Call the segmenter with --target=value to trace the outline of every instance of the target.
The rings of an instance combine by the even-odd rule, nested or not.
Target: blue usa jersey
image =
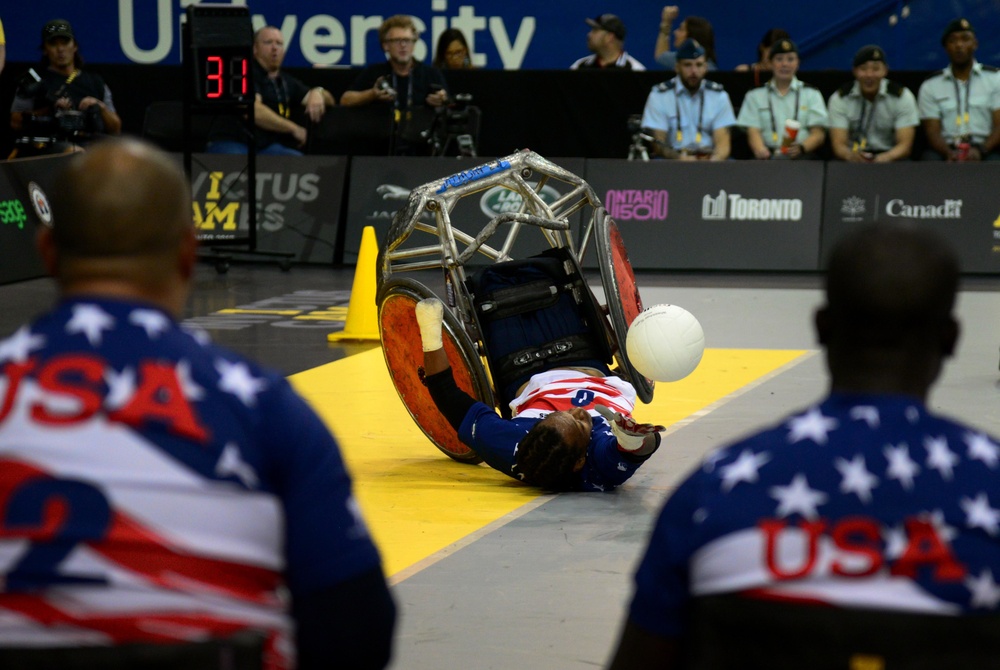
[[[690,475],[667,501],[656,524],[646,554],[637,570],[630,618],[639,627],[670,638],[685,632],[684,610],[692,597],[727,593],[824,603],[840,607],[879,608],[940,615],[996,613],[1000,602],[1000,512],[1000,448],[990,436],[931,413],[911,397],[834,394],[823,402],[773,428],[711,454],[699,470]]]
[[[332,435],[282,377],[208,343],[202,334],[186,332],[164,312],[150,305],[101,299],[72,299],[0,343],[0,579],[0,647],[31,640],[41,646],[114,644],[198,640],[250,627],[269,632],[267,668],[291,667],[294,662],[287,597],[334,585],[379,565],[379,557],[352,498],[349,478]]]

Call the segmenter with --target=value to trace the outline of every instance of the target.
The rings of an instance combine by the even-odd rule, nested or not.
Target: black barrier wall
[[[57,171],[67,161],[68,156],[0,162],[0,248],[2,255],[0,262],[0,284],[43,276],[45,272],[35,248],[35,233],[39,224],[51,222],[52,215],[46,194]]]
[[[786,161],[705,163],[636,162],[619,159],[555,158],[550,160],[587,180],[619,224],[634,267],[641,270],[817,271],[831,246],[850,228],[869,222],[891,220],[906,221],[935,228],[954,243],[966,274],[1000,274],[1000,198],[996,196],[1000,164],[944,164],[910,163],[879,165]],[[378,240],[383,243],[393,214],[405,203],[412,188],[487,162],[486,158],[474,159],[311,156],[298,158],[258,156],[258,250],[295,253],[294,261],[324,265],[355,264],[364,226],[373,225]],[[43,275],[33,244],[35,230],[47,208],[44,193],[66,156],[0,162],[0,283]],[[192,180],[193,218],[209,246],[215,233],[239,230],[247,225],[245,157],[195,155]],[[464,198],[451,216],[463,230],[478,231],[489,218],[521,204],[503,189],[486,189],[480,194]],[[517,259],[538,250],[518,241],[511,254]],[[557,183],[542,190],[542,197],[554,200],[561,195]],[[595,267],[594,258],[586,258],[585,266]]]

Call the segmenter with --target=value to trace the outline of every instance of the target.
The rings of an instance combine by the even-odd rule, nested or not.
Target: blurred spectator
[[[738,124],[746,128],[748,144],[756,159],[816,157],[812,154],[823,145],[828,118],[825,102],[820,90],[803,83],[796,75],[799,65],[798,49],[793,41],[785,39],[775,43],[768,52],[774,76],[766,85],[753,89],[746,94],[738,116]]]
[[[70,23],[61,19],[55,19],[46,23],[41,32],[41,72],[29,71],[19,86],[12,103],[10,123],[13,130],[21,136],[45,137],[47,141],[31,144],[18,143],[17,156],[23,156],[32,153],[56,153],[70,150],[105,134],[116,135],[121,132],[122,122],[115,109],[111,92],[100,76],[83,70],[83,60]]]
[[[940,73],[929,78],[921,85],[918,95],[919,112],[929,147],[920,158],[925,160],[972,161],[1000,159],[1000,154],[997,150],[1000,145],[1000,73],[977,62],[974,56],[978,44],[973,27],[968,20],[961,18],[948,22],[941,40],[951,64]]]
[[[845,85],[832,95],[828,103],[830,140],[833,155],[842,160],[854,162],[891,162],[909,157],[919,119],[916,100],[911,91],[901,84],[886,79],[888,69],[884,50],[875,44],[860,48],[853,58],[852,71],[856,80]]]
[[[656,142],[654,152],[664,157],[685,160],[705,159],[724,160],[730,156],[730,127],[736,124],[733,108],[728,94],[721,84],[706,80],[707,65],[705,49],[695,40],[687,39],[677,50],[676,77],[654,87],[648,97],[642,119],[642,127],[651,129]]]
[[[707,66],[709,71],[717,71],[717,59],[715,49],[714,29],[707,19],[696,16],[687,16],[676,30],[672,30],[673,22],[679,14],[679,8],[675,6],[664,6],[661,13],[660,27],[654,51],[654,56],[657,63],[668,70],[674,70],[676,65],[676,52],[671,49],[670,38],[673,33],[673,46],[677,47],[689,38],[694,39],[702,45],[706,52]]]
[[[5,516],[0,528],[0,667],[69,669],[231,668],[245,665],[178,662],[187,645],[248,631],[265,638],[262,668],[384,668],[390,659],[395,609],[376,550],[352,493],[351,480],[333,435],[283,376],[212,344],[204,333],[192,332],[179,323],[195,280],[197,241],[192,219],[191,185],[177,160],[137,139],[112,139],[72,158],[48,191],[53,217],[37,231],[38,255],[56,282],[59,298],[45,314],[0,342],[0,383],[5,397],[0,424],[0,490]]]
[[[735,71],[750,71],[753,75],[753,85],[758,86],[762,85],[765,79],[764,74],[770,72],[771,68],[768,56],[770,48],[775,42],[781,39],[791,39],[789,33],[783,29],[779,28],[772,28],[765,32],[760,42],[757,47],[757,58],[756,62],[749,64],[741,64],[736,66]]]
[[[254,139],[257,155],[301,155],[308,138],[308,130],[291,119],[296,104],[302,107],[307,118],[313,123],[318,123],[328,107],[336,104],[332,94],[321,87],[310,88],[300,80],[280,70],[285,54],[283,35],[277,27],[268,26],[258,30],[254,35],[253,52],[254,57],[253,72],[256,93],[254,107]],[[237,119],[218,119],[210,135],[206,152],[211,153],[246,154],[248,149],[245,138],[246,132]]]
[[[644,71],[646,67],[624,50],[624,42],[626,35],[626,27],[618,16],[611,14],[604,14],[594,19],[587,18],[586,22],[591,28],[587,36],[587,45],[592,54],[577,60],[569,68],[573,70],[580,69],[621,69],[639,71]]]
[[[460,29],[451,28],[442,32],[438,39],[433,66],[443,70],[448,69],[472,69],[471,50],[463,33]]]
[[[379,29],[379,40],[387,56],[387,62],[370,65],[363,69],[341,99],[341,104],[345,106],[378,105],[392,111],[394,121],[393,154],[410,154],[425,153],[427,141],[421,137],[421,132],[428,130],[433,122],[435,109],[445,105],[449,98],[445,78],[438,68],[414,60],[413,49],[419,34],[410,16],[394,15],[384,20]]]

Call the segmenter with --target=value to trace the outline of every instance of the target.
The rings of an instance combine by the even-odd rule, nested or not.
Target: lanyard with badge
[[[411,70],[408,77],[406,111],[406,121],[412,120],[413,94],[413,81],[415,74],[415,70]],[[401,121],[403,116],[398,95],[394,102],[394,119],[397,124]],[[393,89],[399,91],[397,75],[394,71],[392,74],[393,82]]]
[[[962,136],[968,133],[963,133],[963,125],[970,125],[970,105],[971,85],[973,78],[971,71],[969,77],[966,82],[965,93],[965,110],[963,115],[962,108],[961,93],[958,79],[953,76],[957,109],[956,118],[957,136]]]
[[[776,89],[771,86],[768,86],[768,104],[770,119],[772,126],[772,138],[774,143],[778,144],[778,125],[777,125],[771,98],[771,91]],[[794,120],[798,120],[800,97],[801,88],[796,88],[795,93]]]
[[[855,152],[862,151],[867,148],[867,140],[875,115],[877,103],[879,98],[877,93],[870,106],[866,105],[866,101],[864,96],[860,96],[861,108],[855,137],[861,139],[855,139],[852,150]],[[867,120],[865,114],[866,106],[868,110]]]
[[[679,148],[683,148],[683,129],[682,118],[679,103],[679,93],[676,87],[674,90],[675,98],[675,108],[677,119],[676,142]],[[704,89],[699,89],[700,98],[698,119],[695,139],[696,145],[700,146],[702,141],[702,128],[704,104]]]
[[[288,95],[283,78],[279,75],[275,77],[268,77],[269,82],[274,91],[277,102],[277,111],[279,115],[285,118],[290,118],[291,114],[291,109],[288,103]]]

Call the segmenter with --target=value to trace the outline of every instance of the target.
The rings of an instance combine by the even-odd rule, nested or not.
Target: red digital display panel
[[[249,102],[251,90],[249,57],[243,53],[236,55],[226,50],[206,50],[201,51],[198,57],[199,68],[197,89],[200,101],[207,102],[244,103]]]

